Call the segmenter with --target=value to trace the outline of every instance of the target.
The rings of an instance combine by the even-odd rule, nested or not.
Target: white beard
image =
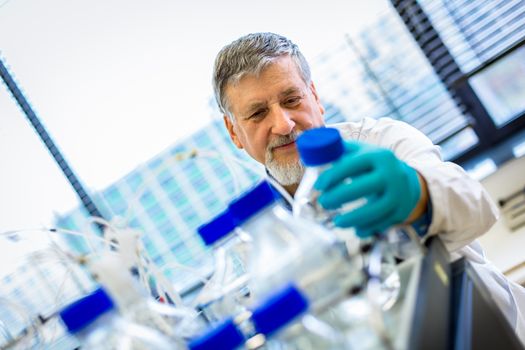
[[[272,151],[274,147],[280,146],[296,140],[299,134],[295,130],[287,135],[278,137],[268,144],[265,156],[265,165],[271,176],[275,178],[281,185],[286,186],[296,184],[298,184],[301,180],[305,170],[299,159],[296,160],[290,163],[280,163],[274,159]]]
[[[298,161],[291,163],[280,164],[274,160],[266,163],[266,166],[271,176],[277,180],[281,185],[286,186],[300,183],[305,170],[303,165]]]

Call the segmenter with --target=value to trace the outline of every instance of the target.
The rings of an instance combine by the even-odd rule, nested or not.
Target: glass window
[[[164,223],[169,220],[165,212],[162,207],[158,204],[155,204],[147,210],[147,212],[150,217],[152,221],[156,226],[160,226],[164,224]]]
[[[502,126],[525,112],[525,45],[505,57],[476,74],[469,79],[472,87],[482,102],[497,126]]]
[[[142,183],[143,181],[142,175],[141,174],[137,172],[134,172],[130,174],[130,175],[126,180],[126,181],[131,189],[132,191],[136,191]]]
[[[153,260],[153,261],[156,265],[161,267],[164,266],[165,262],[164,258],[163,257],[159,255],[160,256],[155,257]]]
[[[214,145],[213,144],[207,132],[205,131],[201,131],[195,136],[195,140],[198,147],[201,148],[213,148]]]
[[[159,183],[162,188],[168,195],[173,193],[176,191],[180,191],[180,188],[176,180],[173,176],[169,171],[165,171],[161,174],[162,175],[158,177]]]
[[[127,203],[124,199],[119,190],[116,186],[110,186],[103,194],[104,198],[111,210],[113,212],[117,214],[123,213],[127,207]]]
[[[173,226],[168,229],[163,229],[161,232],[163,239],[170,245],[181,242],[181,240],[180,236]]]
[[[444,159],[450,159],[460,151],[463,152],[468,150],[475,146],[478,142],[478,138],[474,131],[470,126],[457,134],[448,140],[441,144],[442,151],[442,155]]]
[[[160,157],[154,159],[148,163],[148,168],[152,170],[156,170],[156,169],[160,168],[164,161],[164,158]]]
[[[156,204],[158,202],[157,201],[154,195],[149,191],[145,191],[140,197],[140,202],[146,210],[150,208]]]
[[[165,182],[170,180],[173,176],[171,172],[167,169],[163,169],[157,176],[158,183],[162,185]]]
[[[195,161],[191,160],[190,160],[186,162],[185,163],[183,167],[185,173],[188,178],[193,179],[198,177],[202,177],[202,173],[200,169],[195,163]]]
[[[195,228],[201,224],[202,222],[197,212],[190,206],[186,206],[182,208],[178,208],[180,209],[180,215],[190,228]]]
[[[481,181],[484,178],[493,173],[497,170],[497,167],[493,160],[489,158],[488,158],[476,164],[473,168],[467,169],[465,169],[472,178],[476,179]]]
[[[449,144],[470,145],[474,142],[474,147],[467,147],[471,150],[461,156],[460,151],[451,157],[463,161],[488,148],[499,147],[504,139],[520,132],[525,112],[525,86],[524,69],[525,50],[524,46],[525,30],[525,1],[501,0],[496,1],[484,0],[477,1],[463,0],[420,0],[411,2],[392,2],[395,8],[437,73],[453,96],[462,113],[469,118],[463,123],[458,123],[458,117],[450,118],[450,113],[444,114],[445,118],[439,119],[447,121],[438,132],[442,134],[442,141]],[[471,133],[473,125],[477,136],[473,138]],[[461,138],[454,142],[447,142],[452,138]],[[474,140],[483,136],[484,140]],[[504,148],[511,147],[506,142]]]
[[[334,108],[348,120],[358,121],[365,117],[377,118],[386,117],[406,121],[427,135],[433,142],[438,144],[453,137],[468,125],[468,120],[434,71],[432,67],[394,11],[390,10],[382,12],[367,28],[356,35],[346,37],[346,41],[329,49],[317,60],[313,60],[312,71],[323,72],[316,81],[320,96],[329,95],[328,103],[331,109]],[[454,157],[465,151],[464,149],[451,149],[449,144],[447,157]],[[347,91],[351,91],[349,95],[345,95]]]
[[[507,0],[494,1],[490,0],[475,1],[467,0],[421,0],[417,1],[423,8],[445,44],[464,73],[469,73],[485,62],[496,56],[518,42],[522,41],[525,33],[524,29],[525,21],[525,2],[521,1]]]
[[[222,203],[215,194],[216,193],[209,191],[211,192],[206,193],[206,194],[203,198],[203,200],[204,204],[208,207],[212,207],[216,205],[217,203],[221,204]]]
[[[193,258],[192,254],[190,250],[184,243],[179,243],[178,245],[173,248],[172,249],[172,253],[173,252],[176,258],[180,263],[185,265],[190,264],[194,261]]]
[[[210,186],[207,179],[200,172],[200,176],[196,176],[192,178],[191,182],[195,190],[199,193],[203,193],[209,190]]]
[[[223,161],[217,160],[213,160],[209,163],[212,165],[213,170],[217,175],[220,179],[224,179],[226,177],[230,177],[231,175],[229,170]]]
[[[172,203],[177,207],[180,207],[188,205],[188,200],[184,193],[182,191],[178,191],[169,195],[169,198]]]
[[[146,251],[150,257],[158,256],[159,254],[159,252],[156,246],[152,240],[147,238],[143,239],[144,243],[144,247]]]
[[[130,221],[129,226],[132,228],[134,228],[142,231],[143,230],[143,226],[138,218],[134,218]]]

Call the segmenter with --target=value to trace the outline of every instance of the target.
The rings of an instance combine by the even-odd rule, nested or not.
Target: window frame
[[[469,79],[482,72],[525,45],[525,38],[514,44],[467,73],[463,73],[451,52],[440,37],[439,32],[434,26],[426,12],[416,0],[391,0],[392,5],[434,70],[453,98],[458,99],[458,104],[466,107],[465,114],[469,119],[469,123],[466,127],[471,127],[479,139],[476,145],[450,159],[451,161],[462,164],[499,145],[506,139],[525,129],[525,110],[513,119],[501,127],[497,126],[470,84]],[[445,142],[465,129],[461,129],[440,141]],[[513,157],[511,149],[505,151],[509,160]]]

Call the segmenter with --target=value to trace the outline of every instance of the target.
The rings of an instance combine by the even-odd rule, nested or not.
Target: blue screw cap
[[[252,313],[252,320],[256,328],[257,332],[267,335],[271,334],[288,324],[308,309],[309,303],[305,296],[292,284],[288,284],[282,289],[273,294],[259,305]]]
[[[188,345],[190,350],[215,350],[219,349],[224,350],[231,350],[235,349],[243,344],[245,339],[241,332],[236,327],[232,319],[228,319],[215,327],[210,329],[200,336],[190,341]]]
[[[229,210],[234,219],[234,222],[238,225],[242,224],[251,217],[269,205],[275,202],[276,198],[275,194],[271,188],[270,184],[266,181],[263,181],[242,195],[242,196],[230,203]]]
[[[222,238],[226,236],[234,230],[236,226],[234,222],[233,218],[229,211],[225,210],[209,222],[199,227],[197,230],[200,236],[204,242],[206,246],[210,246]]]
[[[114,308],[113,302],[106,292],[101,288],[99,288],[92,293],[74,302],[62,310],[59,315],[66,326],[69,332],[73,334],[78,332],[96,320],[98,317]]]
[[[297,140],[297,145],[302,162],[307,166],[318,166],[330,163],[340,158],[344,151],[344,146],[343,141],[338,130],[333,128],[317,128],[304,131]]]

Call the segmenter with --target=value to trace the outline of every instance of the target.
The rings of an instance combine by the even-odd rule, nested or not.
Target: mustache
[[[294,130],[295,131],[293,131],[287,135],[285,135],[279,136],[270,141],[267,147],[267,151],[271,152],[274,148],[291,143],[291,142],[295,142],[299,136],[298,132]]]

